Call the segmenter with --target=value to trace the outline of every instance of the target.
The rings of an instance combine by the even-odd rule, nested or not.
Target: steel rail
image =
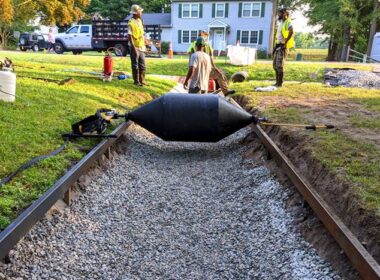
[[[337,242],[346,254],[363,279],[373,280],[374,279],[380,279],[380,266],[364,247],[358,239],[337,215],[334,211],[300,174],[298,172],[296,168],[287,157],[259,125],[253,125],[253,130],[262,142],[269,153],[276,161],[278,165],[285,173],[296,187],[327,229]]]
[[[62,198],[72,185],[93,165],[95,161],[99,159],[104,153],[124,132],[130,126],[131,122],[123,122],[111,133],[117,137],[115,138],[109,138],[101,142],[94,148],[63,176],[49,189],[38,199],[34,202],[24,211],[5,229],[0,234],[0,260],[3,260],[14,247],[29,231],[48,211],[58,200]]]

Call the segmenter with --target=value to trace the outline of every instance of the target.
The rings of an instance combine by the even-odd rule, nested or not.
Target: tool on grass
[[[320,125],[310,124],[309,125],[305,124],[299,124],[281,123],[276,123],[264,122],[260,122],[260,125],[265,126],[270,126],[285,127],[289,127],[304,128],[307,130],[314,130],[314,131],[318,129],[334,129],[335,127],[335,126],[328,124],[324,125]]]
[[[20,78],[27,78],[37,80],[41,80],[47,82],[55,83],[59,85],[61,85],[72,84],[76,82],[75,79],[71,78],[67,78],[62,80],[51,79],[47,78],[36,77],[28,76],[19,75]]]
[[[94,115],[89,116],[82,120],[72,125],[72,133],[66,133],[62,135],[65,138],[73,139],[78,138],[112,138],[116,136],[112,135],[106,135],[105,133],[112,119],[117,119],[125,116],[126,115],[121,115],[114,110],[110,109],[98,109]]]
[[[79,122],[72,125],[72,133],[68,133],[61,135],[64,139],[64,143],[58,148],[49,154],[36,157],[20,166],[17,170],[8,175],[7,177],[0,181],[0,188],[4,185],[8,183],[18,174],[22,171],[27,169],[35,165],[41,161],[48,158],[58,155],[60,153],[66,148],[69,141],[74,139],[83,138],[116,138],[116,135],[106,135],[105,133],[110,122],[112,118],[113,119],[121,117],[125,117],[125,115],[119,115],[115,110],[105,109],[100,109],[92,116],[90,116]]]

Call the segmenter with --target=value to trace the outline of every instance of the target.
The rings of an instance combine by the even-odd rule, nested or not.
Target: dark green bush
[[[169,50],[170,46],[170,42],[162,41],[161,44],[161,53],[163,54],[167,54]]]
[[[259,48],[257,51],[257,58],[260,59],[266,59],[268,58],[267,54],[267,50],[263,48]]]

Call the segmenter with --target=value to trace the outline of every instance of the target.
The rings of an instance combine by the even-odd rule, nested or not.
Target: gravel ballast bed
[[[120,154],[110,162],[105,172],[93,179],[87,189],[71,206],[50,220],[39,222],[11,254],[11,264],[1,265],[0,277],[38,279],[225,279],[341,279],[332,270],[302,238],[295,228],[294,217],[286,211],[285,205],[291,191],[281,186],[265,167],[252,167],[252,161],[242,156],[246,149],[240,143],[250,130],[243,130],[217,144],[165,143],[133,124],[128,133],[128,147],[125,154]]]

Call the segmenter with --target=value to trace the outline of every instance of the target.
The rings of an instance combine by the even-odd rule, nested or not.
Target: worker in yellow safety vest
[[[209,55],[211,59],[211,64],[212,66],[210,74],[210,79],[215,80],[216,80],[218,84],[222,91],[226,96],[235,93],[235,90],[229,90],[228,88],[228,84],[227,79],[223,72],[215,66],[213,59],[213,49],[209,43],[207,42],[208,36],[208,32],[204,30],[203,30],[199,32],[199,37],[203,38],[205,41],[203,49],[203,51]],[[197,51],[196,41],[193,41],[189,48],[188,48],[187,52],[190,56]]]
[[[294,48],[294,34],[292,22],[289,16],[287,9],[283,8],[278,11],[278,17],[277,26],[275,34],[275,46],[273,52],[273,67],[275,71],[276,75],[276,82],[275,86],[280,87],[283,85],[284,75],[284,66],[288,53],[290,49]]]
[[[145,43],[143,22],[141,18],[143,10],[139,5],[132,5],[130,13],[134,16],[129,20],[128,25],[128,32],[130,40],[129,40],[131,48],[130,55],[131,59],[132,71],[133,80],[135,85],[143,86],[148,84],[145,81],[146,69],[145,56],[146,48]]]

